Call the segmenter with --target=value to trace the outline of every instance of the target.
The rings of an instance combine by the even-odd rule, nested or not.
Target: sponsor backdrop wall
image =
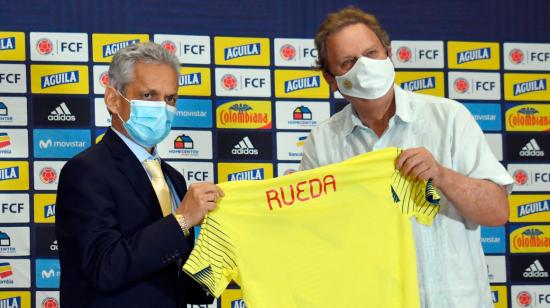
[[[177,115],[172,132],[158,147],[160,154],[184,175],[187,182],[263,179],[286,174],[296,169],[302,154],[301,147],[310,129],[346,105],[337,93],[332,93],[320,74],[310,69],[317,55],[312,38],[325,13],[344,7],[343,1],[144,1],[8,1],[0,0],[0,307],[58,307],[59,264],[54,233],[56,188],[59,172],[66,160],[99,141],[110,122],[103,100],[108,62],[117,50],[134,42],[155,41],[177,55],[182,62]],[[505,227],[481,228],[495,307],[550,307],[550,12],[550,4],[545,1],[377,1],[355,3],[378,16],[392,38],[393,61],[398,71],[395,83],[409,90],[457,99],[468,107],[485,133],[494,153],[514,177],[516,185],[510,200],[512,213]],[[235,288],[228,291],[210,307],[244,307],[239,290]]]

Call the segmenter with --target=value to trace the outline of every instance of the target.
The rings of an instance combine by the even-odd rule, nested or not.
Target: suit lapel
[[[102,141],[105,142],[111,151],[114,159],[117,160],[117,166],[120,172],[125,175],[125,176],[131,185],[135,193],[141,200],[144,206],[150,211],[162,218],[159,201],[154,191],[150,181],[141,163],[126,145],[112,129],[108,129]]]
[[[187,190],[186,185],[186,183],[182,175],[179,173],[172,167],[168,164],[162,160],[161,161],[161,167],[164,174],[168,176],[172,183],[180,200],[182,199]]]

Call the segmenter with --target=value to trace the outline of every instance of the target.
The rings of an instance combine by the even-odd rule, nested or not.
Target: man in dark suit
[[[140,43],[122,49],[114,56],[109,69],[110,84],[105,93],[105,101],[112,118],[112,127],[108,129],[102,141],[68,161],[61,172],[57,196],[57,216],[56,229],[61,267],[61,302],[64,307],[154,307],[158,308],[185,307],[187,303],[211,303],[213,299],[194,281],[181,271],[181,262],[186,260],[193,247],[193,226],[200,224],[206,213],[214,209],[217,200],[224,193],[213,183],[196,183],[187,188],[184,178],[174,169],[157,157],[156,146],[168,133],[174,116],[178,85],[179,63],[176,57],[155,43]]]

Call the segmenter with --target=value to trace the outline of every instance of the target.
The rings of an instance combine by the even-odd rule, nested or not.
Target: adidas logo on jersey
[[[258,155],[258,151],[253,145],[248,137],[249,136],[245,136],[237,145],[235,145],[231,152],[232,154],[239,155]]]
[[[527,268],[525,270],[523,274],[524,277],[529,278],[544,278],[549,276],[547,270],[546,272],[542,266],[542,265],[538,259],[537,259]]]
[[[543,156],[545,155],[544,151],[542,151],[536,140],[533,138],[523,147],[519,154],[523,157],[534,156]]]
[[[48,120],[51,121],[72,121],[70,122],[76,121],[76,117],[72,114],[65,103],[66,102],[62,102],[61,104],[52,111],[51,112],[49,116],[48,114]]]

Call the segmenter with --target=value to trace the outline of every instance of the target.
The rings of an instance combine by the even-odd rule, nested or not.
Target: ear
[[[118,93],[113,87],[109,86],[105,89],[104,99],[107,109],[112,113],[120,114],[120,98]]]
[[[390,59],[392,58],[392,49],[390,45],[387,49],[387,56],[391,58]]]
[[[329,85],[331,93],[332,92],[334,92],[338,90],[337,82],[336,81],[334,76],[325,71],[323,71],[323,76],[325,80]]]

